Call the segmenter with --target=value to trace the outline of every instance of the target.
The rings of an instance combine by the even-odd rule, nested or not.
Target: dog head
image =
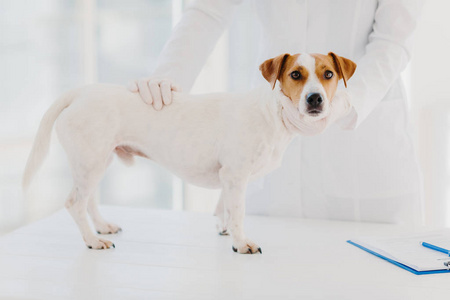
[[[271,59],[265,61],[260,67],[263,76],[271,85],[274,89],[277,80],[279,81],[282,93],[290,99],[301,114],[308,116],[314,119],[319,119],[328,115],[331,102],[337,89],[338,82],[341,78],[347,88],[347,80],[351,78],[355,71],[356,65],[353,61],[330,52],[328,55],[318,54],[283,54]]]

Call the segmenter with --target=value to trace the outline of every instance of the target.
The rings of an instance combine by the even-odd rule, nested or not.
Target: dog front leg
[[[218,231],[219,235],[229,235],[228,229],[228,216],[226,212],[223,199],[220,197],[215,210],[214,216],[216,216],[218,221],[216,227]]]
[[[87,211],[91,217],[93,223],[96,230],[98,234],[113,234],[122,231],[122,229],[117,225],[112,223],[106,222],[102,216],[101,215],[98,208],[98,195],[95,194],[97,193],[93,193],[93,194],[88,201]]]
[[[262,253],[261,248],[245,236],[243,225],[244,225],[245,209],[245,196],[248,180],[248,176],[242,176],[234,174],[229,170],[221,169],[220,174],[222,185],[222,190],[219,202],[223,202],[226,211],[226,215],[228,215],[228,229],[230,232],[233,239],[233,245],[232,247],[234,251],[240,253],[253,254],[258,252]]]

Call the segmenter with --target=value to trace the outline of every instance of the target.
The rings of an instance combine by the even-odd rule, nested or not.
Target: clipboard
[[[421,245],[422,241],[428,241],[445,246],[450,245],[450,235],[447,233],[437,232],[416,234],[407,236],[393,237],[369,237],[349,240],[346,242],[394,265],[412,273],[416,275],[421,275],[445,273],[450,273],[450,258],[448,255],[426,248]]]

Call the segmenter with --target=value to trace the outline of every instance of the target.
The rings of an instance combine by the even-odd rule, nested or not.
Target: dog
[[[100,234],[112,234],[121,231],[120,227],[103,219],[93,198],[97,187],[113,157],[114,153],[127,164],[132,164],[134,156],[144,157],[162,165],[187,182],[207,188],[222,188],[221,195],[215,213],[218,218],[218,229],[220,234],[231,234],[233,242],[232,249],[239,253],[262,253],[262,249],[245,235],[243,226],[245,211],[245,195],[248,182],[265,175],[280,166],[284,151],[297,133],[296,118],[312,123],[326,119],[332,108],[339,79],[343,80],[345,85],[355,71],[357,65],[352,61],[331,52],[327,55],[319,54],[283,54],[261,63],[260,72],[271,85],[243,93],[223,93],[196,95],[174,92],[172,104],[159,111],[144,103],[138,95],[121,86],[104,84],[94,84],[70,91],[57,100],[43,116],[24,172],[23,183],[25,189],[45,157],[48,150],[53,126],[56,121],[56,133],[67,155],[73,177],[74,184],[66,202],[65,206],[75,221],[88,248],[97,249],[107,249],[116,246],[110,241],[96,236],[89,225],[87,214],[91,216],[96,231]]]

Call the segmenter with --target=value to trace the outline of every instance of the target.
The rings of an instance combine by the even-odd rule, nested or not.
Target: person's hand
[[[335,123],[342,129],[347,130],[351,130],[355,129],[357,124],[358,116],[355,109],[351,104],[350,98],[351,97],[347,90],[339,90],[336,94],[331,104],[331,109],[332,107],[331,113],[327,122],[330,124]]]
[[[335,94],[330,105],[330,112],[328,116],[326,117],[327,119],[327,123],[330,124],[335,122],[344,118],[351,112],[352,108],[352,106],[349,100],[350,96],[346,90],[338,90]]]
[[[172,92],[175,91],[180,92],[181,88],[168,79],[163,79],[156,77],[148,77],[150,78],[145,78],[134,81],[128,84],[128,89],[132,92],[138,92],[143,100],[146,104],[153,105],[154,109],[161,110],[164,105],[168,105],[172,103]]]

